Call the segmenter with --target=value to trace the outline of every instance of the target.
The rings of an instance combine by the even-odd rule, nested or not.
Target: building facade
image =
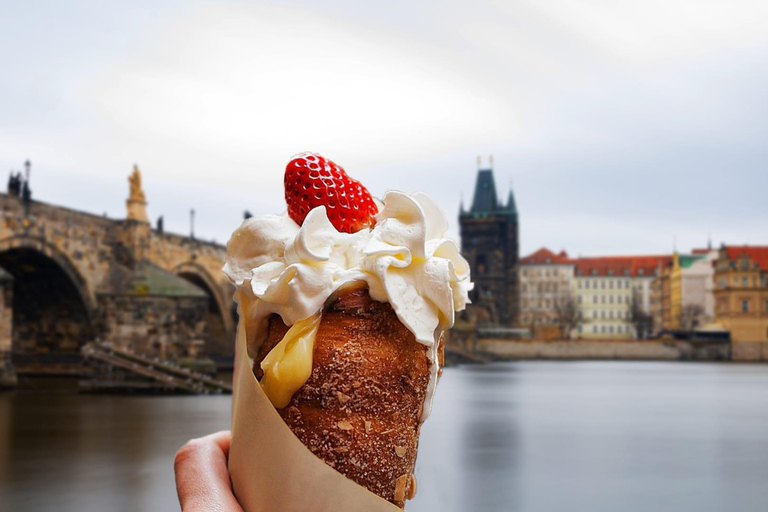
[[[714,270],[715,286],[715,321],[725,329],[730,331],[732,342],[754,344],[755,351],[764,350],[756,344],[768,344],[768,246],[722,246],[719,251]]]
[[[693,321],[697,327],[703,327],[714,322],[714,263],[718,257],[719,251],[708,249],[694,250],[689,261],[682,264],[681,279],[682,305],[681,322],[683,327],[689,327]]]
[[[482,169],[478,171],[472,205],[467,212],[461,205],[459,217],[462,253],[469,263],[475,288],[470,294],[473,306],[485,312],[485,321],[491,324],[505,326],[515,326],[519,324],[519,289],[517,281],[516,268],[519,257],[519,229],[518,214],[513,193],[510,188],[506,204],[498,199],[492,169]]]
[[[714,272],[713,263],[717,256],[717,251],[705,249],[697,249],[691,254],[673,253],[670,260],[660,268],[657,279],[651,284],[655,292],[651,307],[655,332],[666,330],[679,330],[690,331],[711,323],[714,318]]]
[[[649,332],[651,319],[651,285],[659,270],[660,265],[667,260],[669,256],[620,256],[610,257],[577,258],[573,260],[575,271],[573,291],[580,320],[571,336],[578,338],[591,339],[610,338],[631,338],[638,335],[638,327]]]
[[[532,254],[520,259],[518,277],[520,289],[520,311],[521,327],[528,328],[535,337],[566,337],[570,332],[563,332],[565,326],[572,324],[576,312],[573,293],[574,264],[563,250],[557,255],[545,247]]]

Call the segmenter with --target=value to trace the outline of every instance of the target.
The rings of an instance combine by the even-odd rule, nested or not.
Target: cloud
[[[187,231],[189,208],[197,209],[198,234],[224,241],[246,208],[257,214],[282,210],[282,168],[292,153],[316,150],[339,162],[378,195],[390,188],[429,191],[455,220],[460,193],[471,198],[476,154],[495,154],[497,180],[502,198],[512,177],[522,220],[523,252],[545,245],[583,253],[660,252],[669,248],[670,232],[695,239],[709,230],[765,244],[759,221],[761,197],[768,183],[766,72],[761,64],[768,48],[768,6],[755,2],[709,2],[653,1],[640,4],[593,1],[518,1],[393,3],[381,8],[358,2],[336,1],[321,8],[309,2],[123,4],[119,7],[75,11],[54,7],[40,14],[18,8],[15,23],[34,19],[51,34],[31,41],[29,49],[7,63],[27,75],[22,84],[0,85],[0,104],[9,115],[0,121],[0,144],[11,152],[0,156],[0,165],[17,166],[28,156],[35,162],[38,198],[122,216],[126,176],[135,161],[144,171],[151,215],[165,214],[167,229]],[[33,69],[45,69],[42,82],[31,79]],[[85,184],[103,192],[85,197]]]

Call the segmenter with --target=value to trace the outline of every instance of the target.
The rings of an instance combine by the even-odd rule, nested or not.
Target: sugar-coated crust
[[[315,341],[313,368],[310,379],[297,391],[288,406],[277,411],[296,435],[313,453],[339,472],[383,498],[402,508],[405,500],[415,492],[415,481],[412,474],[416,457],[421,413],[426,394],[430,370],[426,346],[417,342],[412,333],[399,321],[390,304],[373,301],[365,288],[343,293],[326,305]],[[260,362],[283,337],[288,329],[278,315],[272,315],[268,322],[268,334],[255,359],[254,369],[257,379],[262,377]]]

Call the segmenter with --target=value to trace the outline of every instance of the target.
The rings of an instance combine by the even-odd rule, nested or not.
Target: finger
[[[230,434],[227,430],[201,438],[192,440],[186,444],[177,452],[175,460],[175,470],[177,491],[183,512],[243,512],[234,496],[227,468],[227,458],[230,441]]]

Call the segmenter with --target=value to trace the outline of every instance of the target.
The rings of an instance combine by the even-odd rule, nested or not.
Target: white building
[[[558,307],[562,307],[564,302],[572,297],[573,287],[574,265],[565,252],[556,254],[546,248],[542,248],[530,255],[520,259],[518,266],[520,297],[520,318],[522,327],[528,328],[535,333],[550,330],[554,335],[554,330],[558,328]]]

